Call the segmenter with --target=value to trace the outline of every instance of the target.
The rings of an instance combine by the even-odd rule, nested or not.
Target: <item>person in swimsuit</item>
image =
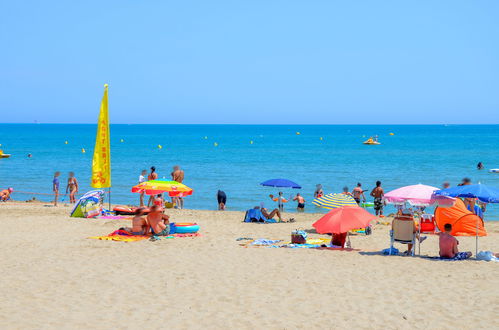
[[[225,192],[220,190],[218,190],[217,194],[218,210],[225,210],[226,206],[227,197]]]
[[[143,208],[139,208],[135,211],[135,215],[132,220],[132,226],[131,231],[133,235],[145,235],[149,234],[150,228],[150,227],[147,221],[143,216],[143,212],[144,210]]]
[[[66,190],[66,194],[67,194],[69,190],[70,203],[76,203],[75,196],[76,193],[78,193],[78,188],[79,190],[78,183],[78,182],[74,175],[74,172],[69,172],[69,176],[67,185]]]
[[[314,198],[319,198],[323,196],[324,194],[322,187],[322,185],[321,184],[317,184],[316,187],[316,189],[314,193]]]
[[[475,214],[476,214],[475,208],[476,198],[464,198],[463,200],[466,207],[469,210]],[[461,184],[457,185],[460,186],[471,185],[471,179],[467,178],[463,178]]]
[[[158,174],[156,173],[156,169],[153,165],[150,169],[151,171],[149,175],[148,176],[148,181],[155,180],[158,178]],[[152,194],[149,198],[147,206],[149,207],[153,201],[154,200],[154,196]]]
[[[6,201],[10,199],[10,196],[13,191],[13,188],[9,187],[10,188],[0,191],[0,201]]]
[[[155,236],[168,236],[170,232],[169,220],[169,216],[164,214],[162,208],[154,204],[151,208],[151,212],[147,216],[147,221],[151,228],[151,233]]]
[[[60,172],[55,172],[53,180],[53,184],[54,202],[54,206],[58,206],[57,205],[59,194],[60,181],[59,180]]]
[[[366,200],[365,195],[364,196],[364,191],[361,186],[361,183],[359,182],[352,192],[352,195],[357,204],[360,204],[361,198],[362,196],[362,200],[365,204]]]
[[[164,202],[161,194],[159,194],[155,196],[153,203],[155,205],[161,207],[163,206],[163,202]]]
[[[384,191],[382,187],[381,186],[381,181],[377,181],[376,183],[376,187],[372,190],[370,194],[374,199],[374,207],[376,215],[377,216],[383,216],[383,208],[384,204],[383,201]]]
[[[141,174],[139,177],[138,183],[140,184],[146,181],[147,170],[143,170],[142,169]],[[144,207],[145,206],[144,201],[144,197],[145,193],[143,192],[141,192],[140,195],[140,207]]]
[[[278,197],[274,198],[274,195],[269,195],[269,196],[272,200],[277,202],[278,206],[278,210],[281,212],[283,212],[284,207],[284,203],[285,203],[289,202],[283,197],[283,193],[281,192],[279,192],[278,195]]]
[[[297,201],[297,211],[302,212],[304,211],[305,205],[305,200],[298,192],[297,194],[293,199],[293,201]]]
[[[477,165],[477,169],[480,170],[484,169],[484,166],[482,162],[479,162]]]
[[[172,180],[177,182],[179,183],[183,183],[184,177],[184,171],[180,169],[180,166],[176,165],[175,165],[171,174]],[[179,209],[183,209],[184,203],[184,201],[182,197],[172,197],[172,200]]]
[[[458,246],[459,242],[455,237],[451,235],[452,229],[452,225],[448,223],[444,225],[444,232],[438,233],[439,237],[439,252],[440,258],[445,259],[463,260],[471,257],[472,253],[468,251],[469,252],[458,252]]]
[[[349,191],[348,187],[346,185],[344,188],[343,186],[343,190],[342,194],[349,196],[353,197],[352,196],[352,195]]]

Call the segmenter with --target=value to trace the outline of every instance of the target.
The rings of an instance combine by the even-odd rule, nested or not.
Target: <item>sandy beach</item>
[[[433,328],[477,328],[490,329],[499,327],[496,312],[499,301],[499,269],[496,263],[471,260],[456,262],[437,261],[416,257],[382,256],[376,252],[389,246],[388,226],[377,225],[371,236],[358,235],[351,238],[353,247],[362,251],[337,251],[302,249],[242,247],[238,237],[264,238],[289,240],[290,232],[299,226],[308,229],[319,216],[312,214],[292,214],[298,222],[287,224],[243,224],[243,212],[176,210],[168,212],[176,222],[197,222],[201,227],[201,237],[125,243],[88,239],[89,236],[105,235],[120,227],[129,224],[127,220],[78,219],[68,217],[70,208],[10,203],[0,204],[0,220],[3,225],[0,242],[2,251],[0,278],[2,299],[0,303],[0,322],[5,329],[48,328],[240,328],[244,329],[259,328],[284,329],[303,328]],[[499,251],[499,223],[486,223],[490,235],[480,239],[480,250]],[[428,238],[421,246],[421,255],[436,255],[438,251],[437,237]],[[460,238],[460,250],[474,250],[474,238]]]

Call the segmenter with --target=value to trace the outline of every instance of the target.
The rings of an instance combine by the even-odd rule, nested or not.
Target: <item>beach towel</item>
[[[499,258],[495,257],[495,255],[490,251],[481,251],[477,254],[476,258],[477,260],[488,261],[493,261],[498,262],[499,260]]]
[[[423,258],[435,260],[450,261],[458,261],[468,259],[469,257],[466,252],[458,252],[454,258],[443,258],[439,256],[420,256]]]
[[[105,240],[127,242],[133,242],[142,240],[147,239],[155,240],[166,239],[180,238],[193,237],[197,237],[202,236],[198,233],[173,234],[166,236],[158,237],[160,236],[144,235],[134,235],[130,232],[126,230],[119,229],[106,236],[98,236],[88,237],[91,239]]]
[[[244,222],[256,222],[273,223],[277,223],[277,220],[273,219],[267,219],[263,214],[260,209],[257,209],[253,208],[246,211]]]
[[[125,220],[129,220],[133,219],[129,216],[125,216],[117,215],[118,216],[112,215],[106,215],[102,216],[98,216],[97,219],[115,220],[121,220],[121,219]]]

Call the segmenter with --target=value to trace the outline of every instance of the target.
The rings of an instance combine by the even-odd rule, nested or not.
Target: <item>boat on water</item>
[[[8,154],[3,153],[3,150],[0,150],[0,158],[8,158],[12,155]]]
[[[494,173],[499,173],[499,168],[495,169],[490,169],[489,172]]]
[[[363,142],[363,144],[370,145],[380,145],[381,143],[377,141],[377,138],[370,137],[369,139]]]

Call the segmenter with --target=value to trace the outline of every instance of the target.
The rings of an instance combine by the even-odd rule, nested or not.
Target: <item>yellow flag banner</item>
[[[108,84],[104,84],[104,94],[101,103],[97,129],[96,140],[92,165],[92,179],[91,186],[95,188],[106,188],[111,187],[111,174],[110,143],[109,115],[108,110]]]

